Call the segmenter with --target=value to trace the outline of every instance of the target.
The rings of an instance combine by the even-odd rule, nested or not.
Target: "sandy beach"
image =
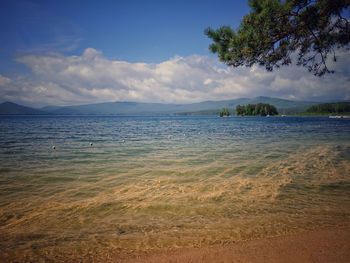
[[[195,263],[199,262],[208,263],[214,262],[219,263],[280,263],[284,262],[289,263],[345,263],[350,262],[350,226],[342,226],[319,230],[308,231],[295,234],[233,243],[196,248],[177,248],[165,250],[147,250],[143,252],[135,250],[127,252],[112,248],[98,249],[91,248],[87,251],[83,249],[78,251],[72,247],[58,254],[42,254],[22,253],[9,250],[1,254],[0,262],[104,262],[127,263],[144,263],[149,262],[166,263]]]
[[[269,238],[235,243],[228,245],[207,247],[205,248],[186,248],[164,251],[153,252],[142,254],[136,257],[132,256],[128,259],[116,259],[116,262],[138,262],[142,263],[147,262],[173,262],[194,262],[218,262],[260,263],[262,262],[275,263],[285,262],[292,263],[312,262],[327,263],[331,262],[336,263],[350,262],[350,228],[337,228],[308,232],[292,235]]]

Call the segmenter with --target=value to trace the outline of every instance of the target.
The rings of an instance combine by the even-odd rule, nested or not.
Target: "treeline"
[[[224,108],[220,111],[219,115],[220,117],[229,116],[230,116],[230,112],[229,112],[228,108]]]
[[[337,103],[326,103],[314,105],[307,109],[306,112],[311,113],[346,113],[350,112],[350,102],[339,102]]]
[[[276,115],[279,113],[278,112],[275,106],[268,104],[262,103],[258,103],[258,104],[238,105],[236,107],[236,113],[237,115],[246,116],[255,116],[260,115],[258,116]]]

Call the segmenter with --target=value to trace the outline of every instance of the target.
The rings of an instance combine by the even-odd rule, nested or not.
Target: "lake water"
[[[128,252],[189,246],[196,247],[279,235],[312,229],[350,224],[350,119],[274,117],[229,118],[207,117],[92,117],[2,116],[0,123],[0,253],[9,258],[34,259],[38,258],[63,259],[74,254]]]

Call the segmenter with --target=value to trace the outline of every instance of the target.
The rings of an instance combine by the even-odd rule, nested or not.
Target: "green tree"
[[[240,105],[237,105],[236,108],[236,115],[244,115],[245,107]]]
[[[249,66],[256,64],[262,65],[270,71],[283,65],[288,65],[292,63],[291,54],[298,53],[296,65],[307,67],[309,71],[318,76],[334,72],[327,67],[327,57],[331,54],[334,61],[336,61],[335,50],[341,48],[349,50],[350,36],[350,22],[343,14],[350,11],[350,0],[249,0],[251,12],[244,17],[239,27],[236,31],[226,25],[216,30],[209,28],[204,33],[214,41],[209,48],[213,53],[217,53],[220,60],[230,66],[236,67],[244,65]]]
[[[219,114],[220,117],[229,116],[230,116],[230,111],[229,113],[228,107],[227,109],[226,107],[222,109]]]
[[[340,102],[336,103],[326,103],[314,105],[310,107],[306,110],[306,112],[313,113],[349,113],[350,111],[350,102]]]
[[[269,104],[259,103],[257,104],[251,104],[240,106],[242,105],[237,105],[236,108],[236,115],[247,116],[256,116],[258,115],[263,116],[271,115],[276,115],[279,113],[278,112],[275,106]]]

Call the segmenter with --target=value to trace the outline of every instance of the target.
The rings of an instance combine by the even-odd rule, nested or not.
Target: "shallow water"
[[[128,251],[219,244],[339,225],[350,225],[350,119],[306,118],[233,118],[199,117],[24,117],[0,117],[0,253],[11,258],[20,255],[27,258],[62,258],[73,253],[87,254],[91,251]]]

